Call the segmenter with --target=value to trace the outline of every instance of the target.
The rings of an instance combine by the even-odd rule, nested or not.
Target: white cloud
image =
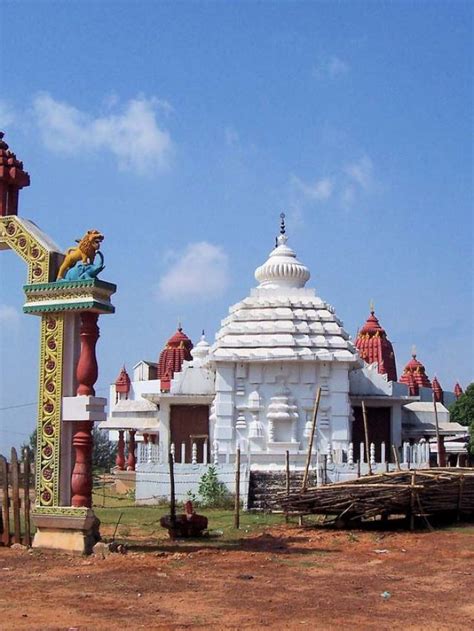
[[[349,177],[351,179],[364,190],[369,190],[373,182],[373,162],[368,156],[364,155],[361,159],[346,166],[344,170]]]
[[[11,306],[4,304],[0,304],[0,325],[3,327],[12,329],[17,328],[20,322],[20,314],[18,310]]]
[[[316,203],[330,202],[346,210],[361,202],[362,198],[373,192],[376,188],[376,183],[374,177],[374,166],[372,160],[365,154],[359,159],[341,166],[333,172],[331,176],[322,177],[312,182],[307,182],[294,175],[291,176],[292,196],[291,203],[296,206],[305,205]]]
[[[205,300],[223,293],[229,284],[228,257],[222,248],[204,241],[190,244],[165,274],[161,278],[159,282],[159,296],[164,299],[169,299],[178,301],[199,300]]]
[[[349,64],[336,56],[331,56],[320,59],[317,64],[313,69],[313,76],[318,79],[335,79],[348,73],[350,69]]]
[[[110,112],[106,115],[95,117],[67,103],[55,100],[49,93],[41,93],[35,97],[33,104],[34,112],[43,142],[48,149],[56,153],[73,155],[107,151],[114,156],[121,170],[131,169],[140,174],[147,174],[168,167],[173,148],[173,144],[169,133],[158,125],[156,116],[159,109],[169,113],[172,108],[167,102],[154,98],[148,99],[142,96],[130,100],[115,113]],[[108,101],[108,109],[118,109],[118,102],[112,94]]]
[[[306,183],[296,176],[292,176],[292,182],[303,195],[310,200],[319,201],[323,201],[330,198],[334,189],[334,183],[332,179],[328,177],[317,180],[313,183]]]
[[[4,100],[0,100],[0,130],[5,131],[7,130],[5,128],[15,123],[16,117],[12,107],[8,102]]]

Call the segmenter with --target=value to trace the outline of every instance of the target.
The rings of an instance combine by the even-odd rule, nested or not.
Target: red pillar
[[[75,463],[71,478],[72,500],[72,507],[91,507],[92,501],[92,454],[93,440],[92,435],[93,421],[75,422],[73,438],[73,446],[75,450]],[[99,337],[98,314],[84,311],[81,315],[81,327],[80,331],[81,345],[81,350],[76,372],[78,386],[76,394],[81,395],[95,396],[94,385],[98,376],[98,369],[95,348]]]
[[[125,447],[124,434],[124,430],[119,430],[119,436],[117,453],[116,460],[116,464],[119,470],[125,470]]]
[[[128,454],[127,467],[127,471],[135,471],[136,464],[135,449],[135,436],[136,430],[129,430]]]
[[[94,385],[98,376],[98,366],[96,356],[96,344],[99,337],[99,328],[97,324],[98,318],[98,314],[90,312],[83,312],[81,315],[81,328],[80,332],[81,344],[81,351],[77,367],[77,380],[78,382],[77,395],[86,395],[95,396]]]

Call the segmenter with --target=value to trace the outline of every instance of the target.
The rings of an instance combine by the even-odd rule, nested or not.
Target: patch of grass
[[[104,496],[102,492],[93,495],[93,510],[101,522],[101,530],[106,537],[112,536],[120,516],[120,522],[116,536],[142,539],[151,536],[157,540],[168,539],[168,532],[160,526],[159,522],[161,517],[169,513],[169,505],[141,506],[135,506],[126,495],[122,496],[110,492]],[[208,529],[211,533],[216,530],[219,534],[218,539],[207,539],[209,544],[220,541],[233,542],[248,534],[260,531],[267,527],[284,523],[284,517],[280,514],[254,513],[242,512],[240,516],[240,529],[236,530],[234,526],[234,515],[232,510],[200,508],[197,512],[208,517],[209,522]],[[177,506],[179,513],[182,507]]]

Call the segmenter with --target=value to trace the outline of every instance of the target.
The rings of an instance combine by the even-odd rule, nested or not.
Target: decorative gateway
[[[99,271],[90,269],[104,235],[97,231],[89,231],[79,246],[79,252],[70,250],[65,260],[55,243],[32,222],[17,216],[19,189],[29,185],[29,177],[4,140],[0,132],[0,249],[12,248],[28,265],[28,283],[24,287],[26,302],[23,309],[25,313],[37,315],[41,318],[41,337],[39,367],[39,400],[37,430],[38,438],[36,458],[36,503],[33,514],[36,530],[33,546],[88,553],[98,534],[96,518],[91,508],[92,477],[91,472],[92,427],[94,421],[105,420],[106,399],[95,397],[94,387],[98,371],[95,348],[99,336],[98,315],[115,312],[110,299],[117,286],[97,279]],[[56,281],[59,270],[62,280]]]

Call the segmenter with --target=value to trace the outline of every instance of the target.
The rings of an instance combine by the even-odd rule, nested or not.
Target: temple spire
[[[389,381],[397,381],[396,361],[392,344],[387,337],[386,332],[375,315],[374,304],[372,299],[370,302],[370,314],[362,328],[357,332],[355,344],[361,358],[369,365],[376,363],[379,374],[386,374]]]
[[[410,395],[415,396],[419,396],[419,387],[431,388],[432,385],[426,373],[424,365],[417,359],[416,347],[412,346],[412,358],[406,365],[399,381],[408,385]]]
[[[3,140],[4,132],[0,131],[0,216],[14,215],[18,215],[18,204],[19,192],[21,189],[30,185],[30,179],[29,175],[23,168],[23,164],[9,148],[8,144]]]
[[[285,235],[286,231],[285,220],[286,215],[283,211],[280,215],[280,220],[281,218],[280,225],[280,233],[281,235]]]

